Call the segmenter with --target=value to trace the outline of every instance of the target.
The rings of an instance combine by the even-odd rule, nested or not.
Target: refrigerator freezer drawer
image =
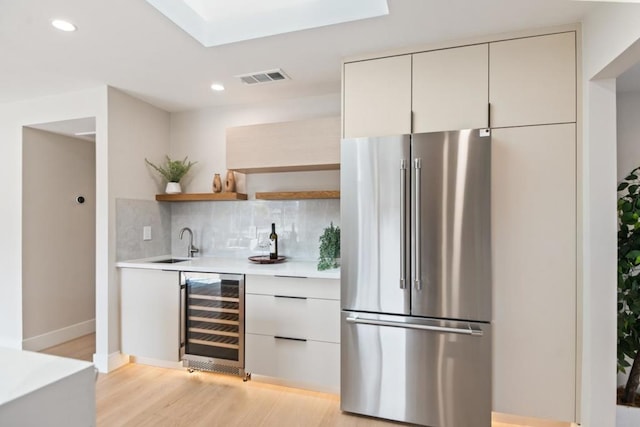
[[[491,328],[489,324],[468,322],[436,320],[343,311],[341,329],[341,407],[343,411],[435,427],[489,427],[491,423]]]

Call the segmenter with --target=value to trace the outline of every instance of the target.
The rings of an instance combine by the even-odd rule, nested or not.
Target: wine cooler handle
[[[400,162],[400,284],[400,289],[406,289],[406,262],[405,258],[406,246],[406,175],[407,163],[406,159],[401,159]]]
[[[422,291],[421,250],[421,158],[414,158],[415,177],[414,188],[415,188],[414,201],[415,205],[414,216],[414,249],[413,253],[414,259],[413,258],[414,272],[414,288],[418,291]]]
[[[179,318],[180,324],[179,330],[180,342],[180,347],[179,354],[181,360],[184,355],[185,351],[186,332],[185,334],[186,312],[186,285],[180,283],[180,320]]]

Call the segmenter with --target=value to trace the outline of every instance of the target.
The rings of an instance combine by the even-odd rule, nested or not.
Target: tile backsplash
[[[123,199],[116,199],[116,257],[118,261],[151,257],[170,253],[171,248],[170,236],[171,218],[171,209],[169,205],[147,200]],[[153,240],[143,241],[143,230],[144,226],[151,226]]]
[[[182,227],[189,227],[194,233],[194,244],[200,251],[196,256],[210,256],[232,258],[240,258],[269,253],[266,244],[271,228],[271,223],[275,223],[279,239],[279,254],[300,260],[318,260],[319,235],[331,224],[339,225],[340,217],[339,199],[270,201],[257,200],[249,201],[161,203],[155,201],[118,199],[116,203],[117,243],[117,260],[142,258],[160,255],[187,256],[188,233],[182,241],[179,237]],[[152,241],[142,241],[142,228],[148,225],[152,225]]]
[[[178,238],[182,227],[190,227],[194,234],[194,243],[200,250],[200,255],[233,258],[241,258],[268,253],[267,243],[272,223],[275,223],[278,236],[278,246],[279,254],[301,260],[316,260],[318,256],[319,238],[323,231],[332,222],[339,226],[340,214],[339,200],[335,199],[326,200],[272,201],[198,202],[172,204],[171,227],[171,248],[173,256],[187,256],[187,234],[182,241]]]

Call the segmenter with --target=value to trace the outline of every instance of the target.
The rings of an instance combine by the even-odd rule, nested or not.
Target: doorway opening
[[[91,361],[95,352],[96,274],[96,182],[95,117],[36,124],[23,127],[22,247],[23,343],[24,350],[38,351]]]

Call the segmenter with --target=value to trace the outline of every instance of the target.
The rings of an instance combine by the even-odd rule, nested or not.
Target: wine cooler
[[[250,376],[244,370],[244,275],[189,272],[181,272],[181,286],[183,290],[182,325],[181,339],[184,344],[182,361],[184,366],[191,370],[199,370],[232,374],[243,376],[245,380]]]

